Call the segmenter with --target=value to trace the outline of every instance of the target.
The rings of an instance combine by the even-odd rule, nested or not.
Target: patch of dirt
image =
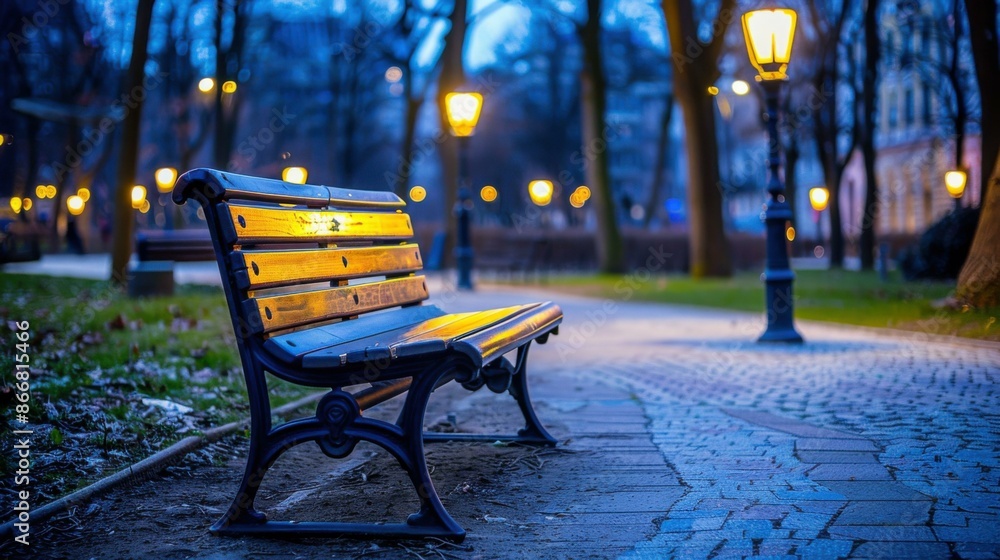
[[[365,541],[346,539],[285,539],[210,536],[207,528],[227,510],[242,472],[247,440],[243,436],[229,438],[143,484],[120,489],[91,504],[83,505],[46,523],[33,525],[31,550],[47,558],[307,558],[604,558],[618,555],[654,532],[655,512],[608,523],[595,523],[592,518],[571,527],[575,519],[586,518],[587,503],[603,503],[595,493],[594,466],[615,461],[596,448],[563,442],[556,449],[482,443],[428,443],[427,457],[436,489],[449,512],[469,535],[460,546],[434,539],[403,541]],[[258,498],[258,508],[274,519],[309,521],[401,521],[416,510],[417,502],[411,485],[395,460],[383,449],[362,443],[350,458],[338,462],[325,456],[310,442],[283,455],[267,475]],[[515,429],[522,423],[511,398],[482,391],[471,397],[458,386],[441,388],[432,400],[426,425],[447,424],[448,413],[454,411],[460,431],[488,433],[499,426]],[[557,437],[568,435],[556,409],[537,407]],[[394,418],[401,401],[397,398],[368,416]],[[23,548],[0,544],[0,556],[23,555]]]

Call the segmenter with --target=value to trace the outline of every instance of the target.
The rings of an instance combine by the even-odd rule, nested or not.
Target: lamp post
[[[950,196],[954,197],[955,209],[957,210],[961,208],[961,200],[964,194],[967,181],[967,175],[966,171],[960,169],[946,172],[944,177],[946,188]]]
[[[827,208],[829,200],[829,192],[827,188],[820,186],[810,189],[809,194],[809,198],[811,206],[814,211],[814,216],[816,227],[817,240],[821,247],[824,243],[821,226],[821,219],[822,211]],[[822,256],[822,253],[815,253],[817,257]]]
[[[758,342],[779,342],[800,343],[804,340],[794,327],[793,304],[793,287],[794,273],[790,270],[785,225],[794,216],[784,194],[784,183],[780,173],[780,141],[778,132],[779,98],[782,82],[787,80],[786,70],[790,57],[797,15],[794,10],[781,8],[750,11],[743,15],[742,24],[750,61],[759,73],[756,79],[765,91],[765,119],[767,126],[769,146],[769,178],[767,188],[770,197],[765,207],[764,218],[766,230],[766,268],[764,273],[767,323],[766,331],[759,337]]]
[[[473,204],[468,179],[467,147],[469,138],[473,135],[479,118],[483,100],[482,95],[478,93],[452,92],[445,96],[445,106],[452,135],[458,139],[459,159],[459,185],[458,196],[454,212],[456,219],[456,242],[455,253],[458,272],[457,287],[463,290],[475,289],[471,277],[474,255],[471,240],[471,216]]]

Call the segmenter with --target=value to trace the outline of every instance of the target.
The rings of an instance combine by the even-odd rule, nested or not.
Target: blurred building
[[[963,205],[979,205],[980,155],[979,124],[971,117],[967,123],[962,162],[956,162],[955,95],[947,76],[956,46],[955,29],[959,30],[957,75],[961,85],[956,95],[964,95],[971,114],[979,104],[964,13],[956,20],[952,15],[953,2],[943,0],[908,0],[888,4],[881,20],[883,28],[883,53],[880,70],[876,171],[879,183],[877,234],[917,234],[955,207],[944,186],[944,174],[963,165],[969,173]],[[845,233],[849,236],[857,235],[862,225],[865,184],[863,161],[857,152],[845,172],[842,185]]]

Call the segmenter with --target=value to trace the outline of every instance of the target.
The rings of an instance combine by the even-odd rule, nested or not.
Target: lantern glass
[[[548,180],[534,180],[529,183],[529,195],[533,203],[539,206],[547,206],[551,201],[553,193],[553,183]]]
[[[282,172],[282,180],[286,182],[297,184],[305,184],[308,174],[306,168],[302,167],[287,167]]]
[[[167,167],[157,169],[154,176],[158,191],[161,193],[167,193],[171,191],[177,176],[177,171],[175,168]]]
[[[750,61],[758,71],[757,81],[787,79],[786,69],[791,55],[797,16],[793,9],[778,8],[752,11],[745,13],[742,19],[743,29]]]
[[[949,195],[955,198],[960,198],[963,196],[967,181],[967,174],[963,171],[959,170],[947,171],[945,177],[945,185]]]
[[[479,119],[483,100],[482,94],[476,93],[464,93],[454,92],[446,95],[445,102],[447,117],[454,136],[463,137],[472,136]]]
[[[136,185],[132,188],[131,195],[131,200],[133,208],[139,209],[146,200],[147,191],[144,185]]]
[[[817,212],[821,212],[827,208],[829,201],[829,191],[824,187],[815,187],[809,190],[809,197],[812,208]]]

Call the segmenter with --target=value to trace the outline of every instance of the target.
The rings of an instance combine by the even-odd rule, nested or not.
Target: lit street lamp
[[[140,209],[143,205],[146,200],[146,195],[147,191],[145,187],[141,185],[137,185],[132,188],[131,193],[131,200],[133,208]]]
[[[534,180],[529,183],[528,190],[531,201],[538,206],[543,207],[548,205],[551,201],[554,189],[552,181],[546,180]]]
[[[282,180],[286,182],[297,184],[305,184],[308,174],[306,168],[302,167],[288,167],[283,169],[282,174]]]
[[[474,257],[471,241],[471,214],[473,205],[468,180],[467,144],[469,138],[473,135],[481,111],[483,99],[480,93],[451,92],[445,96],[445,107],[452,134],[459,140],[459,180],[460,186],[454,211],[457,221],[455,254],[458,271],[457,288],[467,290],[474,289],[471,275]]]
[[[963,170],[952,170],[945,173],[945,185],[949,195],[953,197],[955,202],[955,209],[961,208],[961,198],[963,197],[967,181],[967,173]]]
[[[810,189],[809,194],[810,203],[814,212],[814,219],[816,226],[817,241],[820,246],[814,250],[814,255],[818,257],[822,257],[822,246],[824,242],[821,227],[821,212],[826,209],[828,205],[830,196],[827,188],[821,186]]]
[[[167,167],[156,169],[154,176],[158,191],[161,193],[169,193],[173,188],[174,183],[177,177],[177,171],[175,168]]]
[[[787,80],[786,68],[790,59],[797,14],[792,9],[766,9],[747,12],[743,15],[742,23],[750,61],[759,73],[756,79],[764,87],[769,149],[769,179],[767,189],[770,195],[764,213],[766,232],[766,266],[764,275],[766,300],[767,328],[757,342],[789,342],[799,343],[804,340],[794,327],[793,298],[793,286],[794,274],[790,268],[785,224],[793,218],[792,211],[784,195],[784,184],[780,174],[780,140],[778,134],[779,98],[782,82]]]

